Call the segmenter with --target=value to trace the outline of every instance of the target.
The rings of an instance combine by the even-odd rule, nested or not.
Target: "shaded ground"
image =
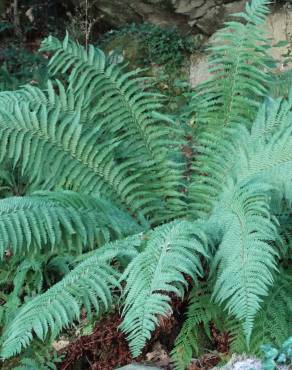
[[[121,322],[120,313],[116,312],[106,317],[97,323],[93,331],[90,335],[82,336],[78,338],[61,351],[65,356],[62,364],[59,370],[113,370],[119,367],[135,362],[135,361],[155,365],[162,369],[167,370],[173,369],[171,364],[170,353],[173,347],[175,339],[180,329],[185,308],[185,302],[174,301],[173,306],[173,314],[169,318],[160,318],[160,324],[150,341],[139,358],[133,359],[130,353],[124,334],[119,331],[118,327]],[[221,358],[220,353],[228,352],[228,335],[219,333],[214,326],[211,326],[214,350],[208,352],[198,359],[194,359],[188,370],[207,370],[217,365]]]

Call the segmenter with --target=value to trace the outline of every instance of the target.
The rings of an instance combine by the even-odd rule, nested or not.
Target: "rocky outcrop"
[[[274,9],[267,19],[266,28],[266,32],[270,39],[271,46],[273,46],[270,50],[271,55],[277,62],[276,72],[280,72],[292,69],[292,6],[287,3],[281,7]],[[207,79],[210,75],[208,70],[207,59],[207,55],[203,53],[196,53],[190,57],[189,72],[189,81],[192,87],[196,86]]]
[[[241,11],[248,0],[96,0],[90,3],[90,15],[100,23],[106,25],[106,29],[117,28],[129,23],[151,22],[151,23],[162,26],[177,26],[181,31],[185,32],[202,33],[208,36],[212,35],[222,24],[230,14]],[[63,0],[69,4],[77,6],[85,10],[85,0]],[[284,3],[284,0],[277,0],[277,3]],[[291,3],[291,1],[287,0],[286,3]]]
[[[207,35],[212,35],[224,21],[229,14],[241,11],[244,7],[246,0],[240,0],[238,1],[230,0],[172,0],[173,5],[177,14],[182,14],[188,18],[188,23],[191,27],[195,27],[203,33]]]
[[[121,26],[128,23],[150,22],[162,26],[177,26],[182,32],[191,31],[195,33],[199,32],[208,35],[212,35],[223,22],[229,14],[242,10],[246,0],[149,0],[96,0],[93,5],[92,12],[98,16],[102,22],[106,23],[114,28]]]
[[[267,23],[267,31],[271,39],[272,45],[276,46],[271,49],[271,53],[274,58],[279,61],[277,67],[279,71],[287,70],[292,68],[292,3],[287,3],[282,7],[274,11],[268,16]]]
[[[175,12],[175,8],[170,0],[96,0],[91,3],[90,8],[90,15],[107,26],[107,28],[118,28],[129,23],[135,23],[148,22],[162,26],[176,26],[183,31],[190,31],[191,28],[187,21],[187,16]],[[85,0],[81,4],[80,0],[67,0],[72,4],[84,8],[84,4]]]

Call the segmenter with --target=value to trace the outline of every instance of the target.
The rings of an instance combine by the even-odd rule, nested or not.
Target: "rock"
[[[194,25],[199,28],[201,32],[205,34],[210,35],[214,33],[218,29],[225,18],[225,12],[223,7],[221,6],[217,6],[210,9],[209,10],[206,14],[199,19],[192,22],[191,24]]]
[[[206,1],[196,0],[173,0],[173,3],[176,13],[184,15],[188,17],[188,24],[193,27],[195,27],[207,35],[212,35],[223,23],[226,19],[229,14],[243,10],[246,0],[233,1],[231,0],[210,0]]]
[[[165,368],[168,367],[171,361],[169,355],[166,350],[161,344],[160,342],[156,342],[153,347],[151,351],[146,354],[146,358],[148,362],[154,363],[161,368]]]
[[[280,8],[274,9],[267,19],[266,31],[271,40],[271,45],[276,45],[280,42],[283,45],[279,47],[273,47],[270,52],[273,57],[278,61],[276,72],[280,72],[288,70],[292,68],[292,60],[289,54],[292,50],[292,5],[287,4]],[[245,0],[243,1],[224,3],[225,10],[222,14],[217,12],[218,7],[216,6],[209,11],[208,15],[194,21],[197,26],[205,32],[216,31],[219,26],[213,21],[216,17],[220,19],[224,18],[226,9],[228,13],[232,13],[240,11]],[[207,59],[207,55],[198,53],[191,56],[189,70],[189,81],[191,86],[194,87],[207,79],[210,75],[208,71]],[[289,55],[288,59],[285,55]],[[210,42],[211,38],[207,41]],[[217,2],[222,0],[216,0]]]
[[[180,31],[196,33],[201,32],[208,36],[212,35],[224,22],[231,13],[242,11],[247,1],[248,0],[151,0],[95,0],[90,7],[90,13],[93,18],[97,20],[99,24],[103,24],[105,29],[118,28],[129,23],[134,23],[149,22],[161,26],[177,26]],[[71,5],[70,9],[74,6],[84,4],[85,0],[62,0]],[[277,0],[277,3],[283,4],[283,0]],[[286,0],[287,5],[291,4],[291,0]]]
[[[121,368],[115,369],[118,370],[159,370],[159,368],[157,367],[150,366],[146,365],[132,364],[133,365],[128,365]]]
[[[149,22],[158,25],[177,26],[181,31],[186,32],[190,31],[191,29],[187,22],[187,17],[181,14],[175,13],[171,0],[109,0],[96,0],[91,4],[90,13],[93,18],[105,25],[107,29],[119,28],[130,23],[136,23]],[[80,6],[80,3],[84,4],[85,0],[65,0],[75,6]]]
[[[211,370],[261,370],[262,368],[262,364],[260,359],[253,357],[249,357],[246,355],[238,355],[234,354],[226,365],[222,367],[215,367]],[[278,370],[290,370],[289,365],[282,365],[277,367]]]
[[[208,70],[207,56],[204,54],[193,54],[190,59],[189,74],[189,82],[192,88],[196,86],[210,77],[210,74]]]
[[[68,340],[64,339],[61,337],[58,341],[54,341],[52,344],[52,347],[57,351],[59,351],[67,347],[70,343]]]
[[[287,44],[280,47],[276,47],[271,50],[272,56],[279,61],[278,66],[278,71],[284,71],[292,68],[292,62],[290,61],[286,63],[285,62],[287,58],[284,57],[285,54],[288,55],[292,48],[292,7],[287,4],[281,8],[274,11],[268,16],[267,27],[267,31],[271,38],[273,46],[285,40]]]
[[[211,370],[252,370],[250,369],[257,370],[261,370],[262,365],[260,360],[256,358],[252,357],[250,358],[245,355],[238,355],[234,354],[231,358],[228,363],[224,366],[219,368],[220,367],[216,367]]]
[[[188,14],[193,11],[194,8],[197,8],[202,6],[207,2],[204,0],[198,0],[194,2],[195,1],[190,0],[186,1],[187,0],[180,0],[176,1],[174,0],[173,3],[175,5],[175,9],[176,13],[183,14]]]

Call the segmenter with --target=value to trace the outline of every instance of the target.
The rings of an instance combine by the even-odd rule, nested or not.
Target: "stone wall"
[[[174,0],[172,2],[176,13],[181,14],[186,16],[188,20],[188,24],[192,27],[196,27],[198,30],[207,35],[212,35],[224,21],[229,14],[237,12],[242,11],[247,0],[240,0],[238,1],[230,0]]]
[[[199,32],[210,36],[220,27],[229,14],[242,10],[247,0],[92,0],[90,12],[95,18],[108,25],[108,28],[116,28],[124,25],[130,23],[150,22],[162,26],[167,25],[171,26],[176,25],[183,31],[191,31],[195,33]],[[85,0],[64,0],[74,5],[85,6]],[[291,3],[291,0],[277,0],[276,4]]]
[[[195,33],[200,32],[210,36],[226,18],[226,15],[241,10],[246,0],[96,0],[91,2],[91,14],[109,27],[116,28],[124,25],[130,23],[150,22],[162,26],[166,25],[171,26],[177,26],[182,32],[191,31]],[[74,5],[84,6],[81,0],[65,0]]]

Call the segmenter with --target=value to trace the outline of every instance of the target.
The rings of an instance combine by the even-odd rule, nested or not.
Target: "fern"
[[[253,332],[250,343],[250,348],[247,349],[245,338],[240,326],[240,323],[234,320],[230,320],[225,329],[229,330],[231,338],[231,351],[239,353],[248,351],[261,356],[261,350],[260,348],[263,343],[272,343],[277,346],[280,346],[292,333],[291,312],[292,314],[291,273],[291,269],[286,270],[281,270],[279,275],[275,281],[275,284],[262,304],[262,308],[256,317]]]
[[[74,92],[78,98],[84,98],[84,105],[93,108],[88,110],[90,114],[88,118],[89,122],[99,121],[99,125],[110,133],[110,137],[115,137],[119,143],[118,150],[122,159],[131,158],[131,166],[144,176],[140,179],[148,183],[148,188],[152,194],[156,194],[158,203],[155,209],[157,214],[157,206],[164,200],[168,199],[159,206],[170,207],[167,213],[183,209],[182,193],[178,191],[181,181],[183,167],[174,162],[169,155],[171,146],[173,155],[176,149],[172,144],[176,142],[182,142],[182,131],[171,123],[167,117],[162,114],[155,114],[155,110],[161,107],[160,95],[147,92],[147,88],[151,86],[148,79],[138,77],[139,70],[125,73],[119,65],[109,63],[109,59],[102,51],[91,46],[87,52],[79,45],[69,40],[67,36],[62,43],[56,38],[50,37],[42,43],[42,50],[55,53],[49,64],[52,75],[56,75],[60,70],[63,74],[71,71],[68,78],[69,90]]]
[[[155,327],[158,321],[158,315],[167,316],[171,311],[170,298],[169,293],[173,293],[182,298],[187,283],[183,273],[188,275],[195,279],[197,275],[202,276],[203,273],[199,255],[206,255],[206,242],[205,237],[201,230],[193,224],[186,221],[174,221],[173,223],[167,224],[159,227],[154,231],[150,235],[146,242],[145,250],[136,258],[131,262],[123,275],[123,279],[127,282],[124,292],[125,296],[125,305],[123,313],[124,318],[121,328],[127,335],[130,347],[134,356],[138,356]]]
[[[198,144],[196,149],[199,153],[193,166],[194,170],[193,182],[190,188],[190,196],[192,203],[191,211],[197,216],[204,216],[212,209],[212,202],[220,192],[225,183],[226,177],[234,165],[234,154],[238,145],[229,138],[238,130],[238,125],[244,125],[250,127],[256,115],[258,109],[267,91],[269,83],[269,78],[267,61],[270,59],[267,52],[268,43],[262,27],[268,10],[266,0],[255,0],[247,4],[245,13],[234,14],[235,19],[241,18],[245,23],[234,21],[227,22],[222,30],[217,33],[213,45],[208,49],[211,53],[209,63],[209,69],[211,73],[211,77],[207,82],[200,85],[194,94],[191,109],[195,114],[196,124],[198,128]],[[207,128],[202,130],[203,124]]]
[[[114,208],[108,203],[101,201],[89,196],[83,196],[69,191],[56,193],[44,192],[29,196],[8,198],[0,200],[0,235],[1,241],[0,254],[2,259],[6,250],[11,249],[15,254],[23,253],[31,248],[43,248],[47,245],[51,250],[61,243],[71,246],[77,250],[82,250],[82,245],[93,246],[99,237],[99,231],[98,224],[103,229],[111,223],[113,228],[119,234],[124,225],[130,228],[127,231],[139,230],[135,222],[128,218],[128,224],[120,211],[116,210],[116,215],[112,212],[108,212],[107,209]]]
[[[224,198],[218,205],[220,209],[211,216],[219,220],[225,234],[213,261],[212,270],[218,268],[217,279],[214,289],[214,297],[218,303],[225,303],[228,310],[240,320],[244,320],[244,331],[248,339],[252,330],[254,317],[260,308],[261,296],[267,295],[269,287],[273,282],[272,270],[276,271],[275,252],[269,243],[275,240],[277,236],[275,225],[269,214],[269,210],[265,186],[261,184],[249,184],[249,186],[237,189],[228,192],[228,199]]]
[[[209,63],[209,69],[213,76],[207,82],[200,85],[198,93],[199,97],[195,94],[195,102],[199,99],[201,105],[195,106],[195,111],[199,108],[199,113],[198,118],[200,123],[205,123],[209,126],[216,123],[221,127],[245,123],[250,124],[256,113],[262,98],[266,95],[269,79],[269,75],[265,71],[268,67],[267,63],[269,59],[267,52],[267,41],[263,27],[266,16],[269,12],[266,0],[256,0],[246,4],[245,13],[233,14],[233,17],[244,21],[245,22],[233,21],[225,22],[225,27],[217,33],[213,44],[210,48],[211,53]]]
[[[58,334],[63,327],[67,326],[74,320],[79,319],[81,307],[85,307],[89,315],[92,305],[98,313],[103,308],[108,308],[112,301],[111,289],[119,286],[119,273],[109,264],[112,259],[120,255],[128,255],[132,257],[136,253],[133,247],[140,244],[140,236],[133,236],[106,246],[96,252],[71,271],[66,277],[43,294],[34,298],[23,305],[12,322],[7,327],[2,337],[2,348],[1,357],[7,358],[20,352],[22,347],[26,347],[32,339],[33,332],[39,339],[44,340],[50,332],[52,338]]]
[[[209,324],[212,320],[216,322],[221,320],[222,316],[222,310],[212,301],[208,286],[200,286],[195,288],[191,291],[186,314],[186,319],[184,322],[179,334],[176,339],[174,348],[171,354],[175,370],[185,370],[190,363],[194,355],[198,355],[200,351],[200,341],[202,334],[202,326],[203,328],[203,332],[207,334],[209,338],[211,337]]]
[[[103,195],[107,194],[114,200],[132,208],[134,212],[138,204],[137,193],[129,194],[140,187],[139,183],[131,183],[138,175],[126,175],[127,169],[131,166],[131,162],[114,166],[113,150],[116,144],[113,140],[101,142],[101,133],[99,129],[84,130],[79,121],[79,115],[70,115],[68,120],[62,119],[62,124],[58,121],[63,118],[59,109],[47,107],[43,104],[41,110],[31,111],[29,102],[16,103],[13,113],[4,110],[0,111],[0,123],[1,141],[3,145],[8,145],[7,149],[10,157],[13,157],[15,165],[18,161],[24,171],[38,181],[46,179],[44,187],[50,187],[50,183],[58,181],[75,190],[90,192],[98,192]],[[28,159],[33,155],[35,159],[33,163]],[[2,149],[1,158],[6,154]]]
[[[222,330],[228,329],[233,338],[232,347],[239,348],[241,342],[250,351],[271,336],[276,343],[289,334],[284,329],[284,324],[291,325],[291,301],[283,296],[283,291],[289,291],[291,252],[289,217],[291,212],[292,147],[292,90],[286,99],[273,99],[265,95],[270,91],[267,44],[262,28],[268,10],[266,0],[254,0],[246,6],[246,12],[235,15],[244,22],[228,21],[211,48],[210,67],[212,78],[194,91],[191,104],[195,125],[191,135],[198,135],[195,149],[198,154],[192,164],[191,180],[188,185],[188,168],[182,154],[183,130],[167,116],[155,111],[160,107],[161,97],[151,93],[151,80],[140,77],[139,71],[129,72],[125,66],[113,63],[102,51],[91,46],[86,50],[66,36],[63,41],[50,37],[43,42],[42,50],[52,53],[50,64],[52,80],[44,91],[30,85],[15,92],[0,92],[0,161],[3,167],[9,162],[30,182],[29,191],[40,190],[24,196],[0,200],[0,253],[3,259],[6,250],[14,252],[10,261],[13,273],[5,276],[14,286],[5,298],[6,306],[1,357],[7,358],[20,353],[35,337],[42,341],[53,338],[80,317],[81,308],[90,314],[92,308],[104,312],[122,287],[121,300],[123,321],[120,327],[127,336],[133,356],[139,355],[162,316],[171,314],[171,296],[183,298],[188,285],[188,277],[193,279],[196,287],[187,312],[187,319],[177,340],[173,355],[177,369],[184,368],[199,347],[199,329],[204,328],[208,335],[209,321],[224,322]],[[33,284],[35,296],[23,288],[28,271],[42,271],[45,265],[58,273],[52,280],[40,272],[40,285]],[[42,279],[46,279],[49,288],[45,293]],[[9,308],[16,300],[15,311]],[[17,266],[24,255],[25,261]]]

